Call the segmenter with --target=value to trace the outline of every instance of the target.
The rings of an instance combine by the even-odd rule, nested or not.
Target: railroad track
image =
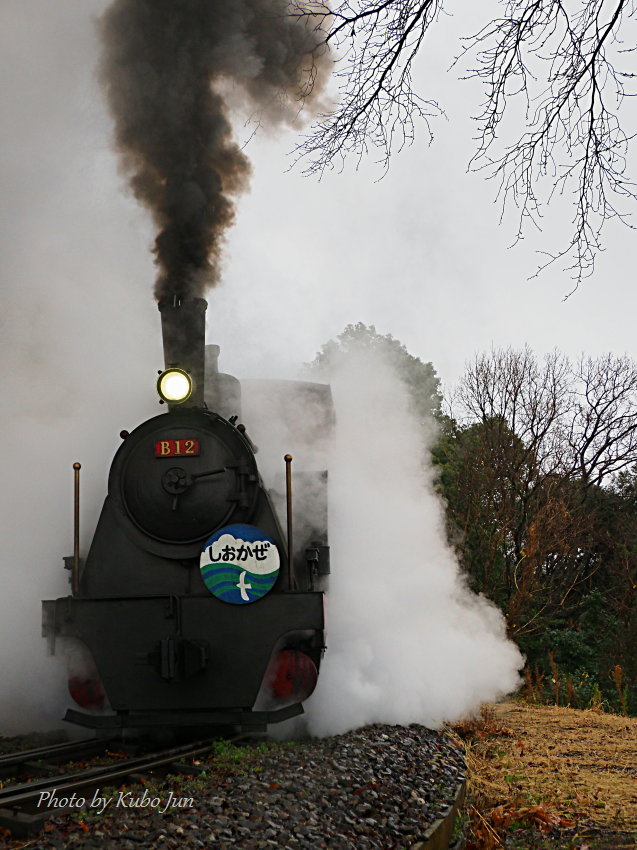
[[[0,788],[0,826],[10,830],[17,837],[29,837],[41,829],[47,817],[71,811],[78,811],[89,808],[95,803],[99,789],[128,782],[142,781],[160,768],[166,773],[196,774],[203,770],[196,765],[188,765],[183,760],[203,755],[214,749],[215,741],[202,741],[138,756],[129,756],[122,760],[121,754],[117,754],[118,760],[112,764],[93,766],[81,771],[66,773],[55,773],[51,760],[71,761],[79,755],[94,754],[106,751],[110,742],[98,740],[65,745],[55,745],[7,755],[0,758],[0,770],[18,769],[22,772],[35,770],[45,774],[22,784],[14,784]],[[243,735],[229,740],[235,741],[248,737]]]
[[[78,758],[97,755],[105,751],[111,746],[117,746],[115,739],[109,738],[92,739],[61,743],[0,755],[0,780],[9,777],[16,777],[24,774],[37,775],[54,773],[59,764]]]

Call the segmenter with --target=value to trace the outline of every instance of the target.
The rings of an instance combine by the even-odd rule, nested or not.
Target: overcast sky
[[[539,354],[557,346],[571,354],[608,351],[636,355],[631,264],[637,235],[618,225],[606,231],[607,252],[598,259],[596,274],[564,303],[573,283],[559,264],[532,281],[538,250],[560,248],[568,241],[571,209],[567,204],[547,222],[545,233],[531,233],[523,246],[511,248],[516,222],[512,214],[500,225],[494,185],[466,171],[476,127],[468,117],[477,110],[479,89],[445,72],[458,48],[453,32],[469,32],[480,19],[466,20],[458,0],[456,17],[442,23],[427,44],[415,78],[422,94],[439,99],[449,118],[434,121],[435,142],[428,147],[424,127],[412,147],[395,156],[383,180],[372,155],[359,169],[326,175],[321,183],[288,170],[295,134],[259,135],[246,148],[254,166],[251,192],[239,200],[237,222],[228,240],[223,287],[209,293],[209,338],[222,344],[224,368],[247,374],[292,370],[350,322],[363,321],[399,338],[412,353],[432,362],[445,382],[456,380],[467,357],[490,346],[530,344]],[[3,322],[23,327],[18,312],[36,309],[52,339],[62,310],[42,304],[43,295],[64,296],[82,330],[94,342],[104,330],[89,301],[102,285],[128,292],[116,336],[125,352],[132,343],[123,336],[158,324],[151,293],[154,274],[149,248],[153,236],[147,213],[127,195],[109,147],[110,124],[93,77],[98,48],[91,18],[108,4],[103,0],[26,1],[1,0],[3,89],[2,98],[2,286],[13,291]],[[156,358],[159,341],[150,339],[148,356]],[[246,138],[251,131],[238,124],[237,138]]]
[[[529,344],[540,355],[556,346],[569,354],[611,352],[636,356],[634,270],[637,234],[619,226],[609,228],[595,275],[565,302],[573,283],[559,265],[530,281],[537,263],[535,250],[562,248],[569,236],[571,209],[554,205],[544,234],[532,234],[522,247],[509,248],[517,223],[509,216],[500,227],[493,186],[466,172],[475,128],[468,117],[476,111],[479,90],[445,71],[459,47],[452,31],[471,31],[480,19],[466,20],[467,1],[456,0],[457,17],[447,20],[427,43],[415,76],[423,95],[440,100],[449,119],[434,122],[435,140],[429,148],[423,127],[413,146],[395,157],[384,179],[371,160],[318,182],[289,169],[295,134],[259,135],[246,148],[255,168],[250,193],[239,199],[237,221],[227,243],[223,286],[208,294],[209,341],[222,345],[221,368],[242,377],[294,377],[299,366],[349,323],[362,321],[400,339],[412,354],[431,361],[447,385],[457,379],[467,358],[488,347]],[[71,551],[70,463],[80,458],[87,504],[82,539],[88,541],[120,428],[131,428],[157,408],[153,379],[162,364],[159,318],[152,294],[155,271],[149,249],[154,235],[147,214],[127,195],[109,144],[111,124],[94,78],[98,49],[93,20],[107,0],[0,0],[0,278],[1,282],[0,355],[2,359],[5,467],[1,516],[7,586],[4,607],[33,626],[30,631],[38,642],[38,598],[66,591],[59,558]],[[248,138],[251,130],[238,123],[237,138]]]

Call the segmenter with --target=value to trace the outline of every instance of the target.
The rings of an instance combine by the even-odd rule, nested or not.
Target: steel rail
[[[66,742],[25,750],[8,753],[0,756],[0,772],[28,761],[36,761],[53,757],[57,759],[75,755],[81,755],[93,751],[99,751],[107,748],[109,744],[119,739],[113,738],[105,738],[101,739],[92,739],[70,742]]]
[[[205,743],[201,742],[167,750],[145,756],[127,759],[124,764],[100,766],[73,774],[62,774],[0,789],[0,808],[8,809],[35,802],[47,790],[55,789],[59,796],[77,789],[126,777],[145,770],[149,770],[177,761],[182,758],[204,754],[214,748],[215,742],[209,741]]]

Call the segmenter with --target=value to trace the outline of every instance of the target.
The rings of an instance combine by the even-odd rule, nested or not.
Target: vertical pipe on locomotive
[[[291,454],[285,454],[284,459],[286,466],[286,498],[287,520],[288,572],[288,586],[290,590],[296,589],[296,582],[294,573],[293,550],[293,524],[292,501],[292,484],[291,465],[293,458]]]
[[[80,483],[79,478],[81,465],[78,461],[73,464],[74,476],[74,549],[71,578],[72,593],[75,597],[79,592],[80,570],[79,539],[79,512],[80,508],[79,491]]]

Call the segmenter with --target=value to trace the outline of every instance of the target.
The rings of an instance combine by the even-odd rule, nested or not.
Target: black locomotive
[[[259,728],[302,712],[301,704],[314,689],[324,647],[323,578],[329,571],[325,508],[303,525],[303,536],[291,553],[270,496],[259,475],[253,445],[243,425],[238,424],[238,381],[204,366],[204,336],[205,300],[177,299],[160,305],[166,367],[157,386],[169,409],[126,433],[111,465],[106,498],[88,556],[82,565],[77,550],[72,565],[72,595],[43,603],[43,632],[53,646],[61,638],[75,660],[69,681],[70,694],[83,710],[69,709],[65,719],[97,730],[163,727],[208,727]],[[324,488],[326,472],[313,473]]]

